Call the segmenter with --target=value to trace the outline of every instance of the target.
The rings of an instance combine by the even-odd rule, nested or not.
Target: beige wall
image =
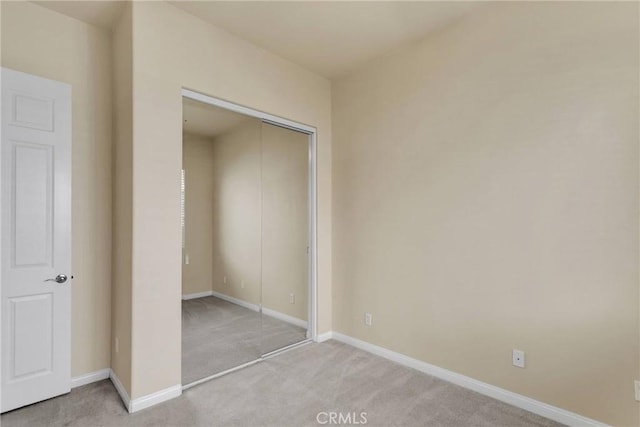
[[[215,138],[213,142],[213,190],[211,194],[213,201],[212,219],[213,229],[212,239],[213,247],[212,262],[214,275],[212,290],[259,306],[261,297],[261,160],[260,152],[261,138],[261,122],[257,119],[249,119],[233,129]],[[224,277],[228,278],[224,284]]]
[[[610,424],[631,426],[640,424],[638,403],[634,401],[633,380],[639,379],[638,196],[638,3],[561,2],[496,4],[481,8],[453,26],[398,53],[382,58],[333,84],[334,282],[334,328],[338,331],[518,393]],[[511,367],[511,351],[514,347],[526,351],[527,369]],[[373,327],[363,325],[363,312],[373,313]]]
[[[205,292],[210,292],[212,288],[213,226],[213,194],[214,188],[213,171],[213,145],[211,139],[193,134],[183,134],[183,168],[185,172],[185,239],[184,256],[189,258],[189,264],[183,263],[182,268],[182,291],[183,295]]]
[[[72,375],[76,376],[110,367],[111,208],[111,49],[109,32],[27,2],[1,2],[2,12],[1,31],[2,45],[1,58],[2,66],[35,75],[72,84],[72,264],[74,278],[72,288]]]
[[[318,234],[319,332],[331,330],[331,136],[330,85],[327,80],[214,27],[166,3],[158,2],[135,2],[133,6],[133,117],[133,264],[132,373],[131,394],[134,399],[180,383],[180,359],[181,238],[179,202],[179,182],[181,166],[181,86],[195,89],[214,96],[315,126],[318,130],[318,169],[319,227]]]
[[[130,5],[126,5],[121,17],[113,29],[114,111],[114,138],[113,187],[114,185],[112,268],[112,332],[111,343],[112,369],[129,394],[131,389],[132,313],[132,220],[133,141],[132,64],[133,59],[132,42],[132,11]]]
[[[308,258],[307,254],[308,236],[308,135],[263,123],[261,127],[262,154],[262,307],[306,321],[308,317]],[[295,295],[294,304],[290,304],[290,293]]]

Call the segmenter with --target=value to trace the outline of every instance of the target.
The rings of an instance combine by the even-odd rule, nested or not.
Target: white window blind
[[[182,247],[184,250],[185,246],[186,235],[185,230],[185,171],[183,168],[181,171],[181,187],[180,204],[180,208],[182,237]]]

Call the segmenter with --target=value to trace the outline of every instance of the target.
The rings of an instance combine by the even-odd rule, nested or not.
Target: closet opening
[[[316,132],[315,128],[192,91],[183,88],[182,172],[181,177],[182,281],[182,383],[185,389],[260,361],[316,339]]]

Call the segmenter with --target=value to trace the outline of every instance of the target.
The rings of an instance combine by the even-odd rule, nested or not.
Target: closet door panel
[[[184,125],[183,130],[184,228],[182,284],[183,289],[182,342],[182,384],[189,384],[260,358],[262,353],[261,282],[261,120],[192,100],[185,100],[183,104]]]
[[[266,123],[262,123],[262,278],[262,353],[264,354],[307,339],[307,331],[309,299],[308,288],[309,202],[308,176],[309,152],[309,138],[306,134]]]

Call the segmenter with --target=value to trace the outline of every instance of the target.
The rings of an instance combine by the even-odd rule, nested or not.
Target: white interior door
[[[1,145],[1,241],[1,330],[2,348],[1,411],[4,412],[70,391],[71,215],[71,87],[66,84],[3,68],[1,72],[2,104]]]

